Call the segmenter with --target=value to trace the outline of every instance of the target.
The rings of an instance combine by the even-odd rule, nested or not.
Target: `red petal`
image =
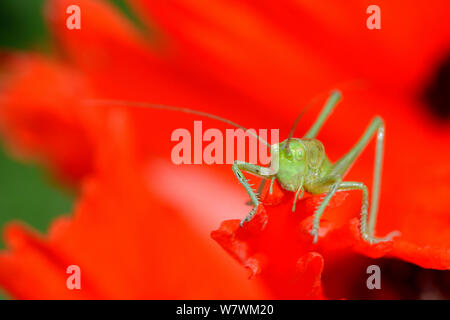
[[[17,153],[30,157],[37,158],[56,171],[57,175],[67,181],[76,182],[92,170],[92,147],[86,132],[87,120],[84,116],[86,109],[81,109],[77,97],[86,95],[88,90],[79,74],[53,61],[34,56],[17,56],[9,66],[12,71],[2,93],[2,102],[0,110],[1,130]]]
[[[21,229],[10,229],[5,238],[10,251],[2,253],[0,260],[0,284],[17,298],[73,298],[84,297],[110,299],[203,299],[260,298],[267,297],[256,281],[243,287],[242,282],[246,280],[245,274],[234,261],[220,251],[211,243],[206,242],[182,215],[157,199],[148,189],[146,179],[133,154],[132,135],[126,115],[113,111],[97,132],[99,139],[108,135],[108,140],[102,139],[97,148],[99,156],[97,160],[98,170],[96,175],[84,183],[82,196],[77,205],[73,217],[59,220],[52,227],[47,238],[41,239]],[[78,265],[81,269],[82,290],[70,290],[65,289],[66,278],[65,271],[68,265]],[[118,153],[117,148],[131,152]]]

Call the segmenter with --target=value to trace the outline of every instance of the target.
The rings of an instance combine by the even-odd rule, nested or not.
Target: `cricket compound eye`
[[[293,158],[294,152],[291,150],[285,150],[284,155],[285,158],[291,161]]]
[[[297,149],[295,153],[295,159],[298,160],[303,160],[305,155],[305,153],[303,149]]]

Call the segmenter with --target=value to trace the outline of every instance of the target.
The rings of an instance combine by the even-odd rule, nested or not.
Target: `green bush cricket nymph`
[[[292,137],[296,125],[302,114],[297,118],[287,140],[271,145],[255,134],[252,134],[269,147],[271,152],[271,164],[269,168],[241,161],[233,161],[232,170],[249,195],[253,208],[247,216],[241,220],[241,226],[250,221],[255,214],[260,203],[257,193],[251,187],[242,172],[243,171],[253,174],[263,179],[259,191],[267,180],[271,181],[269,192],[272,193],[272,187],[275,180],[277,180],[282,189],[296,193],[291,210],[295,211],[296,203],[305,191],[313,195],[326,194],[321,203],[314,213],[312,230],[313,242],[317,243],[320,220],[333,195],[338,191],[355,190],[362,190],[362,204],[360,214],[360,231],[362,239],[370,243],[376,243],[382,241],[387,241],[398,235],[397,230],[382,238],[374,237],[379,200],[385,131],[383,120],[377,116],[373,118],[368,127],[352,149],[333,164],[328,158],[323,145],[316,137],[322,126],[337,104],[342,94],[338,91],[333,91],[329,97],[315,122],[301,139]],[[343,181],[344,176],[367,145],[373,136],[376,136],[376,146],[374,170],[374,179],[372,189],[371,204],[369,213],[369,191],[365,184],[358,182]],[[245,130],[246,128],[222,117],[191,109],[137,102],[98,100],[88,100],[87,104],[101,104],[120,105],[169,110],[195,114],[215,119]]]

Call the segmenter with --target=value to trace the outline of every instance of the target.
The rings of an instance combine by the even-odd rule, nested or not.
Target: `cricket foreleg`
[[[267,181],[266,179],[263,179],[259,184],[257,191],[256,190],[257,197],[260,197]],[[246,205],[253,205],[252,201],[250,200],[246,202]]]
[[[254,207],[246,217],[242,219],[240,225],[243,226],[243,224],[251,220],[255,214],[258,206],[260,202],[257,196],[254,191],[249,184],[247,180],[243,174],[241,170],[251,173],[260,177],[265,178],[272,177],[269,175],[267,175],[268,168],[263,167],[256,165],[240,161],[235,161],[232,166],[233,171],[239,181],[244,187],[247,192]]]
[[[311,235],[313,235],[313,243],[316,243],[318,239],[318,235],[320,220],[323,213],[325,209],[332,197],[336,192],[340,183],[340,179],[336,177],[336,181],[331,185],[331,187],[323,200],[320,205],[317,209],[314,214],[312,230],[311,231]]]
[[[276,178],[275,176],[273,177],[272,177],[269,188],[269,194],[272,195],[273,193],[273,185]]]

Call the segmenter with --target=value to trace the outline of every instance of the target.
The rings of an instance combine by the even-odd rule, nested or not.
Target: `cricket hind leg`
[[[362,203],[360,215],[360,229],[361,237],[366,241],[372,244],[375,243],[392,240],[392,238],[400,234],[396,231],[392,232],[383,238],[376,238],[369,232],[367,224],[368,216],[369,198],[368,193],[368,189],[363,183],[359,182],[342,182],[340,177],[335,176],[330,179],[331,180],[335,179],[336,182],[330,185],[330,189],[324,199],[321,203],[318,209],[314,212],[313,224],[311,232],[314,238],[312,243],[316,243],[318,239],[318,233],[321,216],[322,216],[325,209],[328,204],[333,196],[337,191],[354,190],[362,190]]]
[[[315,138],[321,128],[328,117],[334,109],[341,98],[341,92],[337,90],[334,90],[331,94],[322,110],[319,115],[318,117],[312,126],[304,136],[303,138],[307,139],[311,139]]]
[[[376,133],[376,146],[372,191],[370,211],[368,221],[364,220],[365,225],[367,222],[366,232],[369,238],[370,239],[374,239],[376,221],[378,209],[381,180],[381,173],[383,156],[385,129],[383,120],[377,116],[372,121],[360,139],[352,149],[343,157],[334,164],[330,170],[329,175],[344,176],[350,167],[368,144],[373,135]],[[364,189],[363,191],[363,197],[364,195]]]
[[[260,204],[260,201],[254,190],[251,187],[241,170],[248,172],[261,177],[266,178],[271,177],[264,174],[266,170],[267,172],[267,168],[252,164],[240,161],[235,161],[232,166],[232,170],[239,181],[243,186],[247,192],[254,207],[246,217],[241,220],[240,225],[242,227],[244,223],[251,221],[251,220],[256,213],[258,205]]]

